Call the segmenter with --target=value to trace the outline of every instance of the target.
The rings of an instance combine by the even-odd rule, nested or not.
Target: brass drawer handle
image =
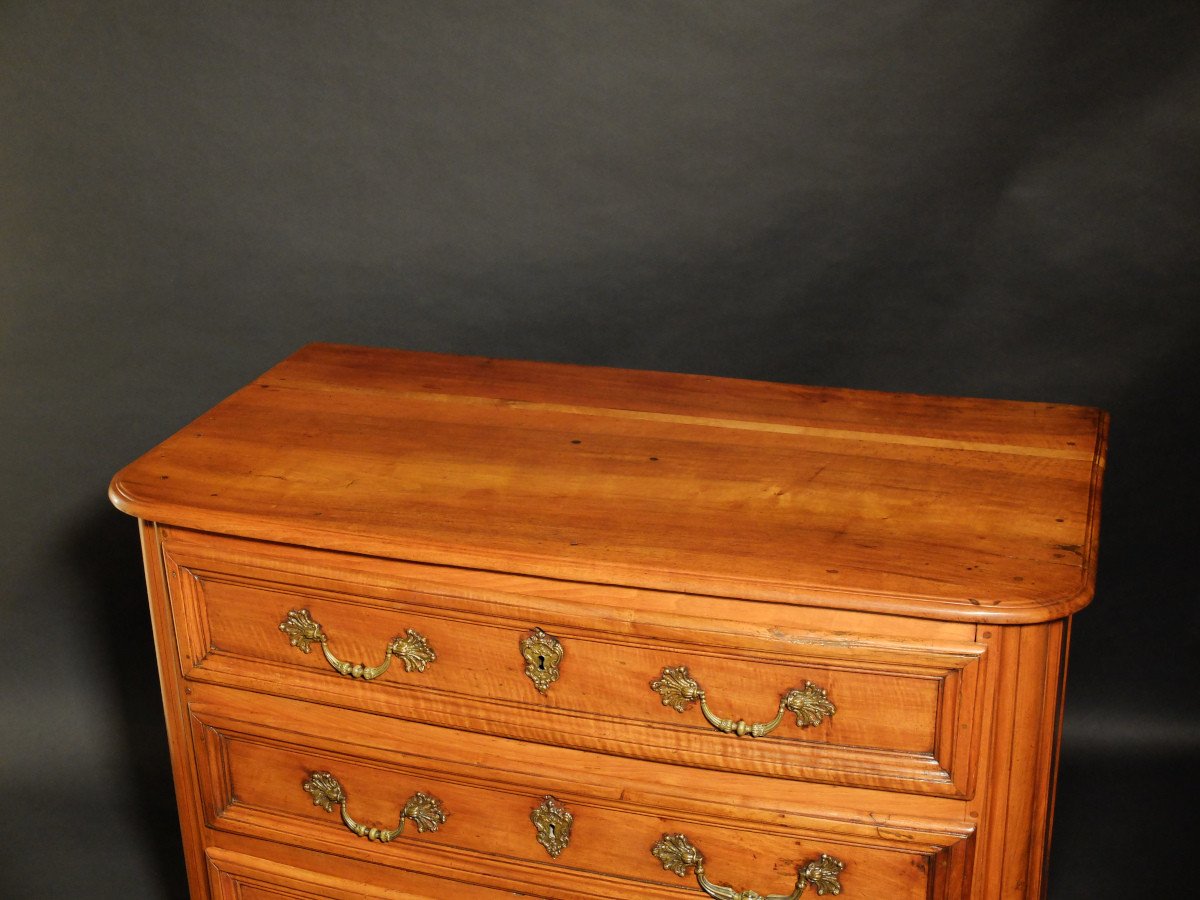
[[[386,648],[383,662],[377,666],[369,667],[361,663],[353,664],[339,660],[328,648],[328,637],[324,632],[321,625],[313,620],[306,609],[290,610],[284,621],[279,624],[279,630],[288,635],[291,645],[309,654],[311,643],[317,642],[330,666],[341,675],[369,681],[384,673],[388,668],[393,657],[400,657],[406,672],[418,671],[423,672],[428,664],[436,660],[436,654],[424,636],[409,628],[405,635],[392,638]]]
[[[662,864],[664,868],[682,877],[686,876],[687,869],[693,868],[699,885],[708,896],[722,900],[798,900],[809,885],[814,886],[818,895],[840,894],[842,889],[838,877],[844,868],[844,863],[826,854],[799,867],[796,885],[789,895],[761,895],[751,890],[739,891],[731,887],[713,884],[705,877],[703,856],[683,834],[663,834],[662,839],[655,844],[651,852]]]
[[[332,812],[334,804],[339,804],[342,819],[348,829],[358,836],[382,843],[390,842],[402,833],[407,819],[411,819],[416,825],[418,832],[435,831],[446,821],[446,815],[438,799],[423,792],[416,792],[405,802],[397,828],[391,831],[359,824],[347,813],[345,792],[339,782],[328,772],[312,772],[303,784],[304,790],[312,796],[314,805],[320,806],[327,812]]]
[[[734,733],[739,736],[760,737],[770,733],[782,722],[785,712],[795,713],[798,727],[818,726],[827,716],[832,717],[837,709],[828,699],[825,689],[807,681],[802,689],[791,689],[782,696],[775,719],[765,723],[748,724],[743,720],[736,720],[719,717],[708,706],[704,690],[690,675],[686,666],[664,668],[660,678],[650,683],[651,688],[661,695],[663,705],[668,706],[683,714],[693,701],[699,701],[702,714],[713,727],[724,733]]]

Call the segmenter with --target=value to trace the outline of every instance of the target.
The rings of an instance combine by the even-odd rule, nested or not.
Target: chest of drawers
[[[318,345],[305,347],[116,475],[112,502],[139,520],[191,892],[198,898],[308,897],[778,898],[840,894],[859,900],[1010,900],[1043,896],[1070,619],[1092,596],[1107,417],[1087,408],[819,389],[701,377]]]

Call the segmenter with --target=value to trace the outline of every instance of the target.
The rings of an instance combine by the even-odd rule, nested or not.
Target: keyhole
[[[553,838],[555,837],[555,829],[556,827],[552,822],[549,826],[550,837]]]
[[[538,668],[541,672],[545,670],[545,655],[538,655]]]

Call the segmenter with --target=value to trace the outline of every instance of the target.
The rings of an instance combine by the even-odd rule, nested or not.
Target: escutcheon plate
[[[532,633],[520,641],[520,649],[525,662],[525,674],[533,683],[539,692],[546,693],[550,687],[560,676],[559,667],[564,655],[564,649],[559,641],[539,628],[535,628]]]
[[[573,814],[560,804],[553,796],[547,795],[539,806],[531,812],[530,819],[536,830],[538,843],[542,845],[552,858],[557,858],[569,844],[573,822]]]

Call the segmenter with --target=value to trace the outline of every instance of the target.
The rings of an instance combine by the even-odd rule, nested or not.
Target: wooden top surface
[[[150,521],[266,540],[408,560],[681,592],[971,621],[1034,622],[1069,614],[1091,600],[1107,420],[1099,410],[1072,406],[928,397],[793,386],[718,378],[453,356],[321,344],[305,347],[116,475],[109,494],[119,509]]]

